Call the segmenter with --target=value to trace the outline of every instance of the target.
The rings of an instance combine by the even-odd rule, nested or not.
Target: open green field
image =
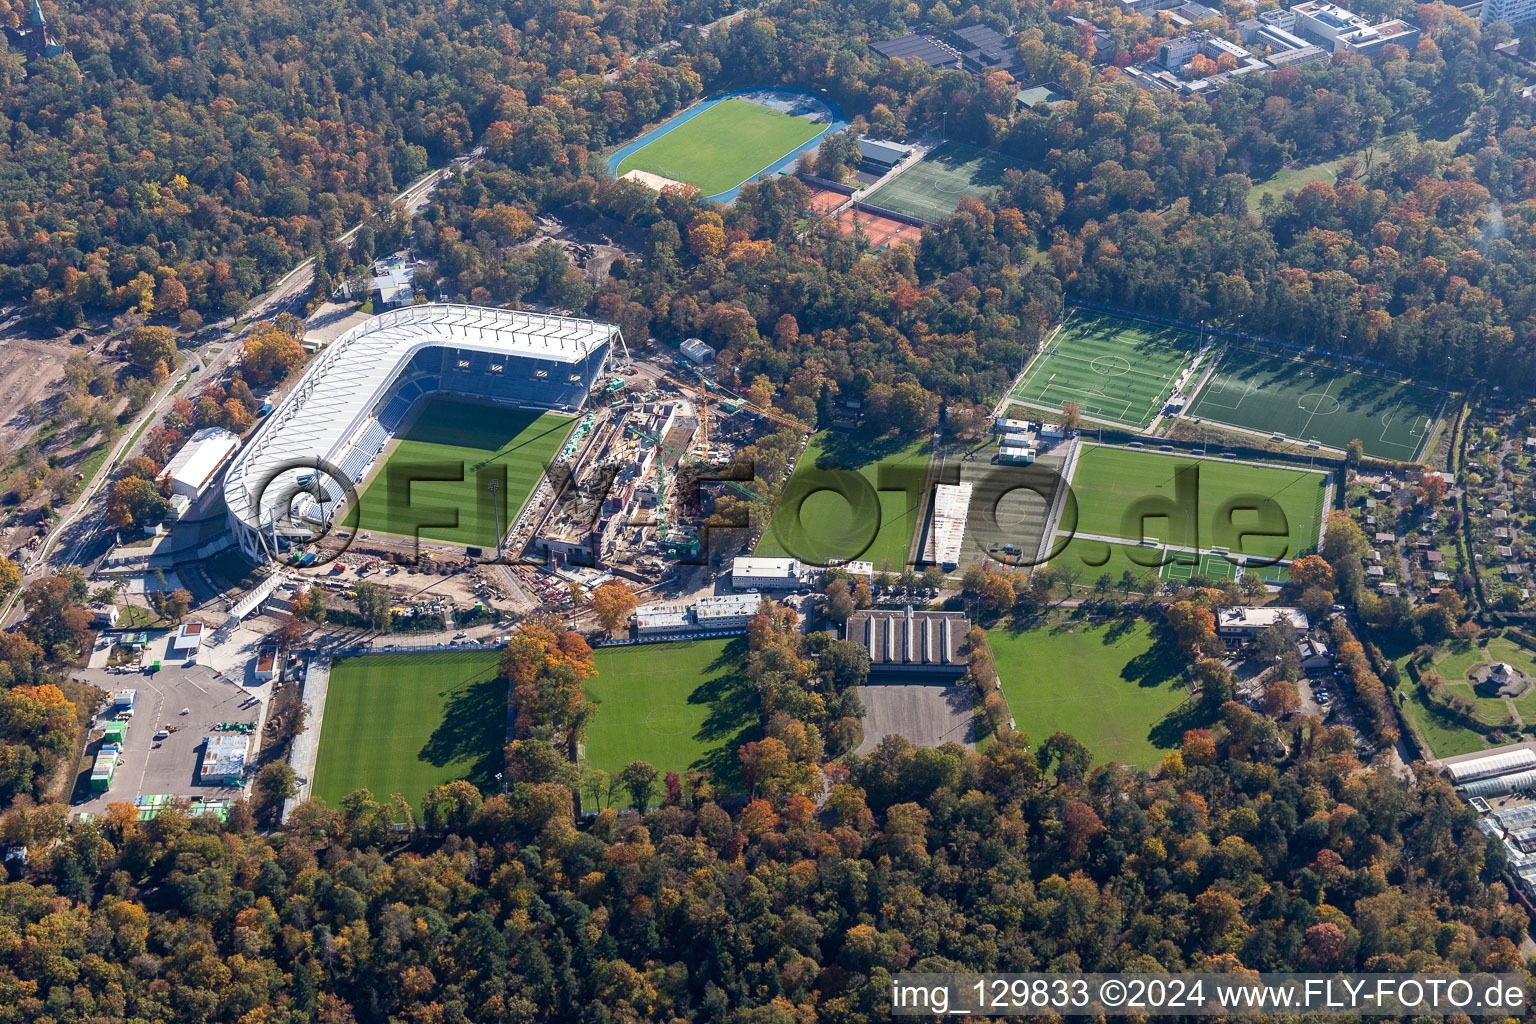
[[[1108,573],[1112,576],[1111,592],[1117,592],[1123,574],[1128,571],[1139,580],[1149,573],[1161,574],[1162,568],[1158,563],[1166,556],[1162,547],[1142,547],[1083,539],[1075,539],[1049,563],[1053,569],[1078,571],[1082,574],[1077,583],[1078,588],[1092,588],[1101,574]]]
[[[757,692],[745,675],[746,641],[742,638],[599,648],[595,652],[597,674],[585,686],[599,706],[585,739],[585,765],[608,772],[614,778],[631,761],[647,761],[661,773],[701,768],[710,770],[717,784],[730,785],[738,773],[737,747],[754,738],[759,721]]]
[[[331,670],[312,792],[335,809],[351,791],[366,787],[381,802],[398,793],[419,808],[427,790],[452,780],[467,779],[484,791],[496,790],[495,774],[502,770],[507,718],[507,683],[499,675],[499,653],[494,651],[375,655],[338,659]]]
[[[814,564],[856,560],[871,561],[878,571],[886,561],[898,572],[908,563],[908,547],[915,528],[931,446],[930,440],[871,439],[852,432],[825,430],[812,436],[785,488],[783,502],[754,552],[765,557],[793,555]],[[878,495],[878,503],[856,508],[835,487],[835,471],[856,471]],[[886,490],[881,484],[882,467],[888,479]],[[798,517],[793,511],[802,495]]]
[[[1315,549],[1324,513],[1327,473],[1089,444],[1083,447],[1071,485],[1077,502],[1067,501],[1059,527],[1060,533],[1137,540],[1138,535],[1180,548],[1208,550],[1215,548],[1265,559],[1294,558]]]
[[[1434,434],[1447,394],[1433,387],[1379,377],[1335,361],[1325,361],[1287,350],[1232,344],[1224,351],[1214,373],[1192,402],[1186,415],[1270,435],[1276,434],[1341,450],[1358,438],[1369,456],[1409,462],[1419,459]]]
[[[1016,165],[997,154],[956,142],[946,142],[915,164],[905,169],[865,198],[871,205],[934,222],[943,221],[953,214],[965,196],[981,197],[1002,183],[1005,172]]]
[[[1172,396],[1174,382],[1193,361],[1200,348],[1200,337],[1193,332],[1113,315],[1075,309],[1045,350],[1034,359],[1010,399],[1050,414],[1059,412],[1065,401],[1079,402],[1085,419],[1121,424],[1145,430]]]
[[[1164,751],[1178,747],[1186,730],[1205,724],[1181,679],[1183,663],[1174,645],[1144,620],[1087,626],[1079,625],[1024,631],[993,629],[988,636],[1003,691],[1018,727],[1036,746],[1058,731],[1070,733],[1093,752],[1097,763],[1114,761],[1151,770],[1161,761]]]
[[[562,446],[575,421],[567,416],[450,398],[430,398],[361,495],[356,520],[359,529],[486,547],[496,546],[498,506],[501,529],[507,529]],[[494,497],[484,484],[498,467],[505,469],[501,485]],[[418,479],[406,482],[409,477],[459,476],[449,480]],[[391,471],[405,473],[405,479],[391,483]]]
[[[827,126],[735,97],[715,104],[624,159],[616,170],[617,177],[636,169],[698,186],[706,197],[729,191],[825,130]]]
[[[1438,758],[1450,757],[1486,749],[1490,746],[1480,733],[1434,706],[1424,695],[1419,686],[1411,684],[1406,687],[1407,695],[1401,706],[1402,713],[1417,729],[1429,746],[1431,755]]]

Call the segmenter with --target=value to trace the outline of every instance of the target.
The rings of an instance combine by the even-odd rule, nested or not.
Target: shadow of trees
[[[494,775],[502,770],[507,718],[507,684],[494,666],[473,669],[467,666],[433,665],[433,671],[444,677],[444,684],[438,695],[443,699],[443,719],[416,756],[440,769],[456,764],[466,765],[465,777],[484,792],[500,791]]]

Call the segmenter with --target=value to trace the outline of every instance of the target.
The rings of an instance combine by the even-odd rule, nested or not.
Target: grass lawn
[[[994,628],[988,636],[1004,694],[1018,726],[1036,746],[1058,731],[1072,734],[1093,753],[1097,763],[1112,761],[1152,769],[1161,761],[1164,751],[1178,747],[1186,730],[1204,725],[1196,703],[1190,700],[1181,678],[1183,662],[1172,645],[1147,621],[1134,620],[1090,626],[1081,624],[1026,631]]]
[[[792,555],[821,565],[836,559],[871,561],[878,571],[886,561],[897,573],[908,563],[909,545],[915,526],[931,444],[926,438],[915,441],[889,438],[871,439],[855,433],[829,430],[813,434],[785,489],[786,503],[778,510],[754,552],[767,557]],[[873,506],[855,509],[841,493],[828,489],[814,490],[799,506],[799,515],[795,517],[788,502],[814,486],[833,486],[828,470],[855,470],[878,494],[878,522]],[[887,475],[886,489],[880,488],[882,467]],[[825,481],[817,481],[819,469]]]
[[[1267,558],[1293,558],[1314,549],[1324,512],[1327,474],[1288,467],[1259,465],[1088,444],[1084,446],[1072,482],[1077,507],[1069,500],[1064,508],[1060,530],[1135,540],[1141,534],[1180,547],[1225,548],[1232,552]],[[1176,473],[1186,489],[1183,495],[1176,493]]]
[[[1479,665],[1494,662],[1506,662],[1530,676],[1536,677],[1536,659],[1531,652],[1508,639],[1496,638],[1482,644],[1459,643],[1439,656],[1434,662],[1433,669],[1447,680],[1447,691],[1472,699],[1482,716],[1496,721],[1509,713],[1509,701],[1503,698],[1477,696],[1468,674]],[[1523,715],[1536,711],[1536,695],[1528,694],[1513,702]]]
[[[757,735],[759,720],[757,692],[745,676],[746,642],[741,637],[596,649],[597,676],[586,684],[589,695],[598,702],[598,712],[589,726],[585,742],[585,765],[616,776],[631,761],[646,761],[662,773],[700,768],[710,770],[717,784],[732,785],[738,770],[737,747]]]
[[[1427,701],[1418,685],[1407,684],[1407,696],[1401,709],[1429,745],[1432,757],[1443,758],[1479,751],[1489,747],[1481,733],[1446,715]]]
[[[1123,574],[1128,571],[1139,580],[1149,573],[1160,574],[1160,567],[1155,564],[1164,557],[1163,548],[1140,547],[1087,540],[1073,540],[1050,564],[1055,570],[1079,570],[1082,574],[1077,584],[1078,589],[1093,589],[1099,576],[1107,572],[1112,578],[1110,593],[1116,596],[1124,596],[1118,589]],[[1151,566],[1141,563],[1152,562]]]
[[[1025,377],[1010,396],[1011,400],[1050,414],[1059,413],[1064,402],[1075,401],[1081,406],[1084,418],[1122,424],[1140,429],[1149,426],[1173,394],[1173,383],[1199,352],[1200,337],[1194,332],[1086,310],[1074,310],[1048,347],[1030,365]]]
[[[496,502],[500,507],[500,528],[507,529],[570,433],[574,420],[567,416],[448,398],[430,398],[381,468],[377,468],[359,500],[358,529],[407,536],[417,536],[473,546],[496,546]],[[505,473],[494,499],[484,484],[500,467]],[[410,477],[452,476],[460,479],[406,481]],[[391,486],[391,470],[406,476]]]
[[[1447,395],[1431,385],[1387,379],[1334,360],[1320,360],[1280,348],[1232,344],[1224,351],[1214,373],[1190,404],[1189,416],[1266,434],[1277,434],[1342,450],[1354,439],[1360,440],[1367,455],[1403,461],[1415,461],[1434,436]]]
[[[706,197],[726,192],[747,180],[822,132],[827,126],[737,98],[730,98],[713,105],[625,158],[616,169],[616,176],[638,169],[698,186]]]
[[[495,773],[501,769],[506,738],[506,682],[499,677],[499,651],[380,655],[341,659],[332,667],[312,791],[332,808],[339,807],[343,798],[356,789],[367,788],[380,801],[398,793],[419,807],[429,788],[457,779],[468,779],[484,791],[496,790]]]

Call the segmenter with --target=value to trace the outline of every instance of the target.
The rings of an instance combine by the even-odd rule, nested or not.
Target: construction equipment
[[[699,369],[695,368],[691,371],[701,384],[702,388],[696,388],[669,377],[677,387],[703,395],[710,391],[718,391],[728,396],[738,404],[737,408],[744,408],[773,421],[808,433],[812,432],[812,428],[795,417],[757,405],[741,394],[710,378]],[[737,411],[734,407],[728,411]]]
[[[676,456],[680,462],[686,462],[697,467],[712,468],[706,463],[687,455],[683,452],[665,443],[658,438],[646,433],[633,423],[626,423],[626,428],[638,436],[653,443],[662,449]],[[733,489],[748,498],[765,504],[769,504],[768,500],[736,482],[727,479],[720,482]]]

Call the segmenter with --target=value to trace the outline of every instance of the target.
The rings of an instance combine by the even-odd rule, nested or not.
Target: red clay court
[[[815,186],[807,185],[809,196],[808,211],[818,217],[825,216],[850,197],[832,190],[819,188]]]
[[[850,208],[837,215],[837,223],[842,233],[850,237],[856,235],[856,226],[861,229],[870,243],[878,248],[889,248],[897,244],[906,243],[916,246],[921,237],[921,227]]]

